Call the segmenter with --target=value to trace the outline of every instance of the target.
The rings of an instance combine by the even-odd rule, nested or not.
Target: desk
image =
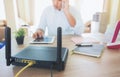
[[[59,72],[55,70],[53,70],[53,77],[120,77],[120,50],[118,49],[114,50],[105,48],[101,58],[97,58],[81,55],[70,55],[70,52],[69,54],[65,70],[60,72]],[[0,50],[0,77],[14,77],[14,73],[15,74],[23,67],[19,66],[18,68],[18,66],[14,66],[12,65],[8,67],[6,66],[4,53],[3,51],[1,52]],[[21,73],[19,77],[50,77],[50,71],[49,69],[33,68],[32,67],[25,70],[25,71]],[[73,37],[74,36],[63,36],[63,46],[69,48],[69,50],[72,50],[74,47],[74,43],[69,39]],[[13,53],[20,52],[18,51],[25,47],[29,45],[30,44],[26,41],[25,40],[25,44],[21,46],[18,46],[15,41],[14,43],[14,46],[12,46]],[[56,40],[55,43],[52,45],[55,46],[56,44]],[[27,37],[26,40],[28,40]],[[14,39],[12,40],[16,41]],[[50,46],[52,46],[51,44]]]

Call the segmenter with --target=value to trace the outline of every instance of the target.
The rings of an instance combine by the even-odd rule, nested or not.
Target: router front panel
[[[23,66],[29,63],[29,61],[35,61],[35,65],[34,63],[33,67],[50,68],[51,65],[54,64],[54,68],[57,69],[58,69],[59,66],[58,66],[56,58],[57,60],[57,48],[55,47],[50,47],[36,46],[30,46],[24,49],[14,56],[12,56],[12,60],[13,60],[12,64],[15,65],[19,66]],[[62,56],[61,54],[62,57],[61,70],[64,70],[68,54],[68,49],[64,48],[62,48]]]
[[[36,63],[32,67],[36,67],[36,68],[45,68],[45,69],[50,69],[51,65],[53,65],[53,69],[58,70],[58,68],[59,67],[58,64],[56,62],[51,62],[51,61],[37,61],[37,60],[35,60]],[[28,63],[22,63],[22,62],[20,62],[20,61],[26,60],[26,59],[12,58],[12,59],[17,59],[17,61],[12,62],[12,65],[15,65],[15,66],[24,66],[27,65]],[[64,70],[65,69],[66,61],[64,61],[61,63],[62,64],[60,68],[61,68],[61,70]],[[32,61],[34,61],[33,59]],[[19,62],[18,61],[19,61]]]

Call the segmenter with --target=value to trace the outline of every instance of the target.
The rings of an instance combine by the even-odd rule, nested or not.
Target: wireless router
[[[53,47],[37,46],[29,46],[25,48],[21,51],[15,55],[13,56],[11,56],[11,29],[8,27],[5,28],[5,32],[6,48],[6,63],[8,67],[11,64],[18,66],[23,66],[27,64],[28,64],[29,61],[34,61],[35,63],[35,64],[31,66],[35,67],[46,68],[50,68],[51,66],[52,65],[53,65],[53,69],[55,69],[59,71],[64,70],[65,68],[66,63],[68,55],[68,49],[66,48],[62,48],[62,30],[60,26],[57,30],[57,47]]]
[[[120,42],[116,42],[117,36],[119,35],[120,25],[120,21],[118,21],[115,29],[113,37],[111,43],[109,43],[108,42],[107,47],[111,49],[116,49],[120,48]]]

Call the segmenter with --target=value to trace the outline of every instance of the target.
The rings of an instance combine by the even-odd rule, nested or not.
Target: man
[[[37,31],[33,34],[33,38],[43,37],[42,36],[44,35],[46,27],[48,28],[48,35],[56,35],[57,33],[57,29],[58,27],[62,27],[62,31],[63,35],[72,34],[76,34],[80,35],[83,31],[84,30],[84,26],[79,15],[81,14],[76,11],[76,10],[69,6],[69,0],[52,0],[53,2],[53,6],[51,6],[45,9],[41,17],[40,24],[39,23]]]

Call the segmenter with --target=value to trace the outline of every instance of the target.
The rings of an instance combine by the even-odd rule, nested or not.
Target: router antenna
[[[61,68],[60,69],[62,62],[61,53],[62,49],[61,51],[62,47],[62,29],[63,28],[59,27],[57,29],[57,57],[58,69],[60,72]]]
[[[11,29],[9,27],[5,27],[5,44],[6,42],[5,50],[6,62],[6,63],[8,67],[11,63]]]

